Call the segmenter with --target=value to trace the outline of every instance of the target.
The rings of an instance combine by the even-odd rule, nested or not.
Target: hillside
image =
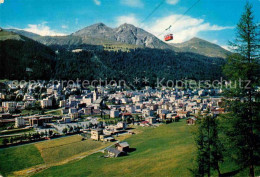
[[[182,43],[172,44],[171,45],[179,48],[181,52],[190,52],[211,57],[215,57],[226,58],[229,53],[230,55],[230,52],[215,44],[214,44],[202,39],[194,37],[190,40]]]
[[[24,40],[23,37],[22,37],[16,33],[12,32],[10,32],[3,30],[0,28],[0,41],[11,40],[19,40],[17,41],[22,40],[20,41]]]
[[[23,36],[25,36],[29,38],[33,38],[41,36],[40,35],[30,32],[24,30],[16,29],[6,29],[6,31],[13,32],[19,34]]]
[[[222,76],[221,67],[224,63],[224,60],[220,58],[214,58],[192,53],[184,52],[174,52],[174,50],[145,48],[131,48],[132,44],[119,44],[117,47],[116,44],[106,45],[102,46],[81,44],[77,46],[77,41],[64,47],[62,41],[65,38],[55,37],[50,37],[49,40],[60,39],[62,42],[57,45],[46,46],[21,35],[12,32],[2,31],[0,37],[5,40],[0,41],[1,71],[1,79],[48,79],[52,78],[63,79],[86,79],[90,80],[97,79],[121,80],[122,79],[131,85],[134,77],[149,79],[149,85],[156,86],[156,78],[167,80],[188,79],[216,79]],[[79,48],[84,49],[82,52],[72,52]],[[135,86],[139,87],[143,86],[142,81]],[[77,35],[71,38],[81,40]],[[121,47],[124,45],[126,52]],[[114,51],[116,47],[119,51]],[[58,51],[56,55],[53,51]],[[71,36],[66,36],[66,38],[70,38]]]
[[[55,63],[55,55],[53,51],[49,48],[35,41],[21,35],[3,30],[0,33],[0,79],[25,79],[29,77],[32,79],[50,79],[52,75],[53,70]]]

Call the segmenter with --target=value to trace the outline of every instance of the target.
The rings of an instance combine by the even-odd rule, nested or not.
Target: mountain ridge
[[[210,57],[217,57],[226,58],[231,52],[225,49],[218,45],[213,43],[197,37],[194,37],[189,40],[182,43],[171,43],[170,45],[177,47],[182,51],[180,52],[190,52],[199,54],[204,55]]]
[[[100,22],[83,28],[66,36],[42,36],[22,30],[13,30],[17,33],[33,39],[43,44],[48,46],[52,45],[71,46],[71,45],[78,46],[83,44],[96,45],[100,45],[104,46],[108,44],[110,45],[123,46],[126,44],[131,45],[131,49],[145,47],[149,48],[164,49],[172,50],[176,52],[189,52],[199,54],[210,57],[217,57],[226,58],[230,52],[218,45],[197,37],[191,39],[182,43],[166,43],[158,38],[152,34],[146,31],[141,28],[135,27],[134,25],[125,23],[115,28],[111,28]]]

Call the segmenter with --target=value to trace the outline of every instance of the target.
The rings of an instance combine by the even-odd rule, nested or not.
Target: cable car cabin
[[[173,34],[169,34],[164,37],[165,41],[168,41],[173,40]]]

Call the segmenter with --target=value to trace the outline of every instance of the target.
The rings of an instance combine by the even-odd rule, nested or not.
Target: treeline
[[[168,80],[191,79],[199,80],[200,79],[207,79],[211,80],[219,78],[222,76],[221,68],[225,61],[220,58],[211,58],[192,53],[176,53],[173,51],[168,50],[152,49],[147,48],[145,49],[135,49],[130,52],[114,51],[85,51],[78,53],[73,53],[64,49],[60,49],[56,66],[55,78],[60,79],[86,79],[91,80],[95,79],[120,80],[124,80],[132,82],[134,78],[148,78],[150,84],[155,83],[157,78]]]
[[[78,78],[82,80],[96,80],[100,79],[107,80],[124,80],[128,82],[133,82],[133,78],[139,77],[142,82],[142,78],[148,78],[150,86],[155,84],[157,78],[168,80],[193,79],[197,80],[202,79],[207,79],[212,80],[222,77],[221,67],[225,63],[224,59],[218,58],[212,58],[192,53],[177,53],[171,50],[149,49],[150,48],[130,50],[132,52],[114,51],[105,51],[98,47],[98,48],[87,46],[81,46],[84,50],[81,52],[70,52],[78,46],[51,46],[50,48],[29,39],[24,41],[10,40],[0,41],[0,79],[20,80],[24,79],[28,80],[37,79],[45,80],[54,79],[70,79],[75,80]],[[138,84],[144,84],[141,82]]]

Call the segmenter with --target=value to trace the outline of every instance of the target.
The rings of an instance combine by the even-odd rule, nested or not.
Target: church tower
[[[98,92],[97,88],[95,88],[93,96],[93,101],[96,101],[98,98]]]

